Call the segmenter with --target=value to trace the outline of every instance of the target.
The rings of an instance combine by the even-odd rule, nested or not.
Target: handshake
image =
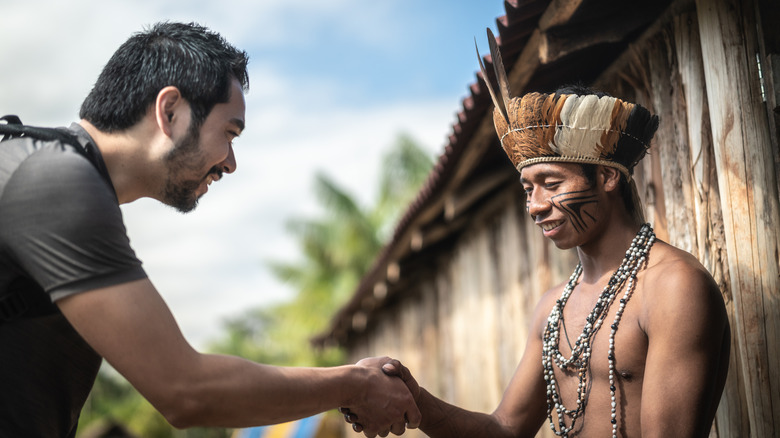
[[[366,397],[351,406],[340,407],[339,411],[344,415],[346,422],[350,423],[355,432],[363,432],[367,438],[385,437],[391,432],[396,435],[402,435],[407,428],[415,428],[419,427],[422,417],[417,405],[420,395],[420,387],[408,369],[397,360],[387,357],[364,358],[355,365],[375,370],[380,369],[384,375],[378,375],[376,379],[376,385],[366,391]]]

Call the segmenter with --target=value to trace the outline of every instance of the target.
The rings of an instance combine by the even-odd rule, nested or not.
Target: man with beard
[[[0,437],[75,437],[77,421],[103,357],[176,427],[205,426],[237,427],[275,423],[304,417],[342,405],[370,412],[368,430],[400,432],[417,424],[420,415],[405,384],[373,368],[350,366],[327,368],[291,368],[267,366],[236,357],[200,354],[185,341],[172,315],[131,250],[118,205],[149,196],[184,212],[192,211],[210,184],[237,169],[231,142],[243,132],[245,121],[244,91],[248,88],[247,56],[210,30],[195,24],[160,23],[128,39],[112,56],[80,109],[81,122],[57,130],[21,128],[16,138],[0,143],[0,383]]]

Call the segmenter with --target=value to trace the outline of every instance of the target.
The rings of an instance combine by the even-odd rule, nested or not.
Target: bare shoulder
[[[638,284],[642,291],[644,314],[647,323],[657,322],[663,324],[674,319],[686,324],[722,325],[727,318],[723,299],[716,282],[704,266],[692,254],[661,241],[656,241],[651,250],[647,266]]]
[[[696,295],[700,293],[706,295],[713,293],[719,293],[717,285],[711,275],[701,263],[691,254],[662,241],[656,241],[652,247],[645,272],[645,283],[654,290],[653,294],[664,293],[677,294],[681,291]],[[689,295],[688,298],[696,298]]]
[[[556,302],[560,297],[567,282],[566,281],[554,286],[543,293],[534,310],[532,323],[533,333],[538,335],[541,339],[542,334],[547,323],[547,319]]]

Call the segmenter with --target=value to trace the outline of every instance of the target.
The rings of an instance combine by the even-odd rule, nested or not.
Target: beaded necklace
[[[617,429],[614,364],[614,339],[618,326],[626,305],[633,292],[637,273],[642,265],[646,262],[649,251],[656,237],[650,225],[644,224],[626,252],[625,256],[619,267],[611,277],[586,320],[582,333],[577,338],[569,358],[565,358],[559,351],[560,332],[563,324],[563,310],[582,272],[582,265],[578,264],[549,316],[543,336],[542,362],[547,389],[547,414],[551,428],[556,435],[566,437],[574,428],[576,420],[584,413],[587,402],[589,363],[591,356],[593,339],[607,315],[610,306],[624,284],[626,284],[624,295],[619,301],[619,306],[611,327],[608,352],[612,434],[613,438],[617,438]],[[555,377],[553,364],[562,370],[567,370],[577,373],[578,379],[576,407],[569,410],[564,406]],[[558,421],[557,430],[552,414],[553,410],[557,413]],[[567,428],[564,420],[567,415],[571,420],[571,425]]]

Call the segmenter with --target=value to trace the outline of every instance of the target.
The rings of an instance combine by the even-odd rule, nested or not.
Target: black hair
[[[93,88],[82,104],[79,115],[100,130],[106,132],[122,131],[131,127],[141,120],[161,89],[167,86],[176,86],[190,105],[192,114],[191,129],[200,127],[216,104],[227,102],[230,97],[230,85],[233,78],[238,80],[244,91],[248,90],[247,53],[236,49],[217,33],[195,23],[160,22],[142,32],[136,33],[120,46],[105,66]]]
[[[612,97],[609,93],[591,88],[584,85],[580,83],[570,84],[561,86],[556,89],[554,93],[557,96],[565,94],[571,94],[580,96],[589,95],[595,95],[600,98],[603,97]]]
[[[633,193],[626,177],[622,172],[619,172],[620,178],[618,184],[618,192],[628,213],[633,216],[636,214],[636,206],[633,199]],[[596,182],[596,176],[597,164],[591,164],[577,163],[581,169],[582,173],[590,187],[594,186]]]

